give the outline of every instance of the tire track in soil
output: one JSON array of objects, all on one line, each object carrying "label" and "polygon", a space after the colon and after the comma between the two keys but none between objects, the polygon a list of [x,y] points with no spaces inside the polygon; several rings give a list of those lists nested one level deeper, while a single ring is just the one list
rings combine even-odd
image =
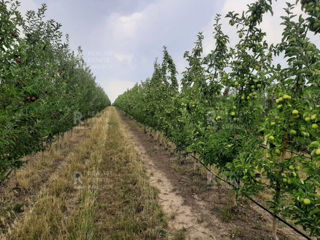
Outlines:
[{"label": "tire track in soil", "polygon": [[118,110],[118,112],[127,131],[126,132],[128,137],[133,143],[142,160],[145,164],[148,175],[149,175],[151,184],[159,190],[159,202],[168,217],[169,229],[173,232],[181,231],[185,233],[186,239],[191,240],[226,240],[231,239],[228,235],[231,229],[224,224],[217,218],[211,215],[210,222],[203,221],[206,215],[211,213],[205,208],[206,204],[200,200],[196,195],[190,196],[187,198],[178,190],[182,188],[177,181],[173,181],[166,171],[162,169],[170,166],[165,166],[170,158],[170,155],[164,151],[159,151],[155,152],[153,149],[154,143],[151,143],[143,132],[135,127],[133,123],[129,122]]}]

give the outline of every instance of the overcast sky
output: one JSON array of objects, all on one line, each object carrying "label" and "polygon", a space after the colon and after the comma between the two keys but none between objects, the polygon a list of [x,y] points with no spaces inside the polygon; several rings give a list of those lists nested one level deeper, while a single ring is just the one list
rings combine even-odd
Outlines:
[{"label": "overcast sky", "polygon": [[[213,47],[212,34],[212,26],[214,17],[218,13],[224,15],[229,11],[234,10],[239,12],[246,9],[246,5],[255,0],[20,0],[22,4],[21,8],[23,12],[30,9],[36,9],[46,2],[48,9],[47,16],[63,24],[62,32],[70,34],[71,48],[76,49],[79,45],[83,48],[85,59],[97,78],[97,82],[103,87],[112,101],[120,94],[138,82],[143,81],[152,74],[155,57],[162,58],[162,46],[167,46],[170,53],[173,57],[180,73],[185,65],[183,53],[192,48],[198,32],[204,32],[205,36],[204,48],[207,53]],[[275,43],[281,41],[281,29],[279,16],[283,13],[282,9],[285,5],[285,1],[281,0],[276,3],[274,8],[275,16],[267,16],[263,25],[263,29],[268,32],[268,40]],[[224,20],[225,31],[230,34],[232,42],[238,41],[234,31]],[[311,36],[316,44],[320,44],[319,36]],[[299,8],[296,13],[300,13]]]}]

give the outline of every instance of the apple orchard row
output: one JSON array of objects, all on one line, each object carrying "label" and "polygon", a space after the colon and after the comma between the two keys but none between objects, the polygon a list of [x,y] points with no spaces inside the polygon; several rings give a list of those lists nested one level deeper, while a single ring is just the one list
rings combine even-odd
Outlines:
[{"label": "apple orchard row", "polygon": [[[204,164],[216,166],[220,172],[237,186],[236,196],[240,198],[243,194],[256,196],[263,192],[270,196],[269,207],[273,212],[303,228],[311,236],[320,237],[320,131],[319,127],[320,115],[320,50],[307,36],[315,34],[319,38],[320,26],[320,3],[316,1],[305,1],[288,3],[281,20],[283,26],[282,41],[278,44],[269,44],[266,40],[266,34],[260,26],[266,14],[272,14],[272,0],[260,0],[249,5],[247,10],[240,14],[229,12],[225,17],[229,19],[229,23],[238,32],[238,41],[234,46],[230,46],[228,35],[223,32],[223,27],[220,23],[221,16],[217,15],[214,27],[215,48],[204,57],[202,42],[204,36],[200,33],[193,49],[184,53],[187,65],[179,82],[175,65],[165,47],[162,63],[155,62],[152,77],[128,90],[115,101],[115,105],[146,125],[162,132],[177,145],[177,150],[197,155]],[[305,16],[294,16],[294,9],[301,6]],[[275,64],[275,58],[282,58],[282,64]]]}]

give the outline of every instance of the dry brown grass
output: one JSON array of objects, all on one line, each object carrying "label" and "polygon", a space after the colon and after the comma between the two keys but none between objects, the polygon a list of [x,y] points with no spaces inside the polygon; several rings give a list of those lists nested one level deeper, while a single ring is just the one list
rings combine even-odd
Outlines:
[{"label": "dry brown grass", "polygon": [[60,170],[68,160],[75,150],[76,146],[84,140],[88,136],[89,130],[93,120],[90,119],[72,130],[64,134],[64,136],[55,141],[49,149],[43,152],[26,156],[23,160],[24,164],[23,167],[16,171],[11,175],[9,180],[0,186],[0,239],[11,227],[12,223],[20,218],[24,211],[28,211],[36,200],[41,191],[47,187],[51,180],[52,175]]},{"label": "dry brown grass", "polygon": [[105,152],[103,160],[100,165],[101,177],[99,188],[97,211],[98,215],[98,228],[100,234],[97,239],[106,239],[151,240],[166,239],[166,222],[162,211],[157,200],[157,190],[149,185],[149,180],[145,172],[143,164],[133,146],[125,136],[123,127],[120,123],[120,119],[114,108],[111,108],[108,136],[105,147]]}]

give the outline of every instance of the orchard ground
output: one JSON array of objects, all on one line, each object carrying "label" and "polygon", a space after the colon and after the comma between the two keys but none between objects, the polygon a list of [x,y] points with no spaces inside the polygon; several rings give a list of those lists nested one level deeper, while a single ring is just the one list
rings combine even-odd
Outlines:
[{"label": "orchard ground", "polygon": [[[272,239],[271,220],[267,214],[253,207],[243,199],[239,201],[237,207],[232,206],[233,192],[221,183],[212,184],[207,182],[207,172],[192,160],[178,155],[174,151],[174,146],[158,133],[146,131],[145,127],[114,107],[110,107],[101,114],[83,123],[81,128],[76,128],[71,132],[66,133],[63,139],[58,141],[46,152],[26,157],[24,167],[16,171],[0,189],[1,193],[0,239],[30,240],[41,239],[152,239],[169,239],[173,240],[184,239],[260,239]],[[279,231],[279,239],[299,239],[299,237],[282,225]]]}]

